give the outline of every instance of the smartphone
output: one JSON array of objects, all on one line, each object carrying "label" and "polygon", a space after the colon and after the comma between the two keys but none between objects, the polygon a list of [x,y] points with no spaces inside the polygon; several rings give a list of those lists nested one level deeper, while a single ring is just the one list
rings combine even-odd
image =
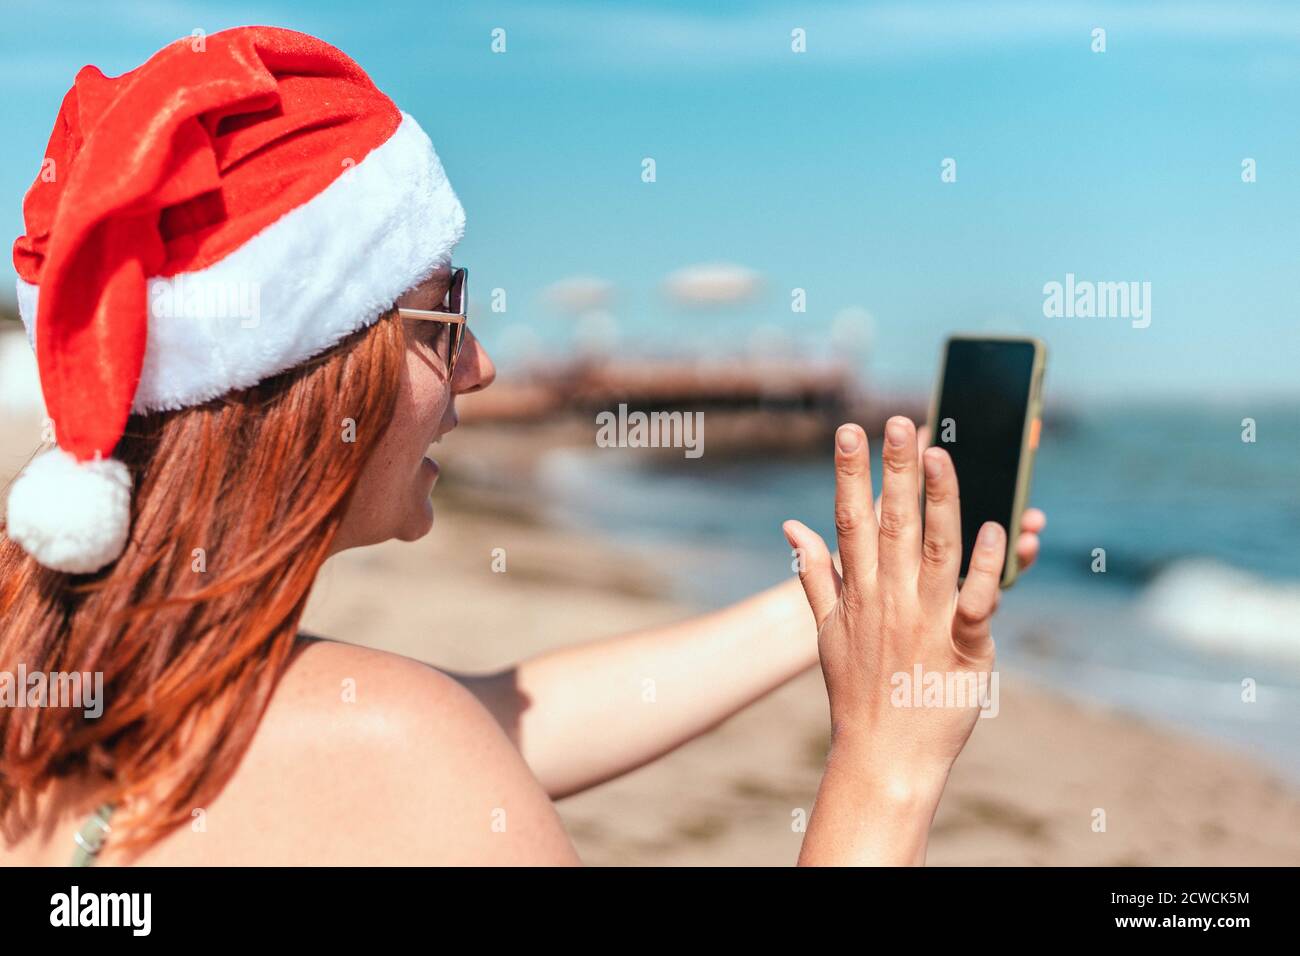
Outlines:
[{"label": "smartphone", "polygon": [[961,581],[965,579],[978,530],[987,521],[997,521],[1007,532],[1007,552],[1000,587],[1011,587],[1020,572],[1016,552],[1021,516],[1028,500],[1034,459],[1041,428],[1042,387],[1046,358],[1046,345],[1037,338],[956,335],[945,341],[939,375],[929,414],[930,444],[948,450],[956,469],[961,507],[962,545]]}]

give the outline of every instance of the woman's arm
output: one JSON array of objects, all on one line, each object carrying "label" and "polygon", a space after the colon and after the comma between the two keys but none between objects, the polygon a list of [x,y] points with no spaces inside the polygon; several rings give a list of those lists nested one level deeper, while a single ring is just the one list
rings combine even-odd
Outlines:
[{"label": "woman's arm", "polygon": [[[570,646],[533,657],[505,670],[485,675],[449,674],[473,692],[497,719],[552,798],[567,796],[632,771],[707,731],[819,662],[815,620],[796,577],[719,611],[667,626]],[[1046,517],[1039,509],[1026,509],[1017,553],[1023,568],[1034,562]]]},{"label": "woman's arm", "polygon": [[[702,734],[819,662],[818,639],[814,619],[797,577],[727,608],[672,625],[571,646],[531,658],[502,671],[480,676],[447,672],[477,696],[498,720],[552,799],[568,796],[638,768]],[[1031,507],[1023,513],[1017,551],[1022,570],[1035,562],[1046,515]],[[928,427],[916,430],[918,455],[929,445]]]},{"label": "woman's arm", "polygon": [[501,724],[552,799],[570,795],[640,767],[705,732],[818,662],[815,622],[796,577],[733,606],[669,626],[584,643],[538,655],[505,670],[487,675],[451,674],[477,696]]}]

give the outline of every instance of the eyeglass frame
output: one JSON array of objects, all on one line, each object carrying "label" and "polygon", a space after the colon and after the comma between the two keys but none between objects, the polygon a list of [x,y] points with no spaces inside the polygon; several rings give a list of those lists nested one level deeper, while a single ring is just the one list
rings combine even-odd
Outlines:
[{"label": "eyeglass frame", "polygon": [[[397,307],[400,318],[423,321],[439,321],[453,326],[451,340],[449,344],[450,353],[447,363],[447,379],[451,380],[466,337],[468,317],[468,269],[464,267],[452,268],[446,295],[443,300],[444,310],[426,310]],[[459,301],[453,309],[452,294],[459,290]]]}]

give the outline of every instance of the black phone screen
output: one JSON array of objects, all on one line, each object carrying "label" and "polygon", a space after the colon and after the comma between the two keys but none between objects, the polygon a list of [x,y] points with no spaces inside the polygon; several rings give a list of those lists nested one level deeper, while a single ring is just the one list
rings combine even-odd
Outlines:
[{"label": "black phone screen", "polygon": [[947,346],[940,395],[931,443],[945,448],[953,459],[959,487],[963,548],[961,575],[966,576],[977,533],[985,521],[996,521],[1009,533],[1027,416],[1030,407],[1035,350],[1031,342],[970,339],[952,339]]}]

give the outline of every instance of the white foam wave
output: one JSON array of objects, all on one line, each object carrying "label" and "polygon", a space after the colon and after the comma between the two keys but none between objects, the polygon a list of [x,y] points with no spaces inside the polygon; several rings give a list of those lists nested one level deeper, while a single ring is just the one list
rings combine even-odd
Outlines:
[{"label": "white foam wave", "polygon": [[1300,661],[1300,584],[1273,581],[1209,559],[1188,559],[1169,566],[1149,585],[1142,598],[1142,611],[1147,618],[1181,641],[1215,651],[1233,651],[1264,658]]}]

